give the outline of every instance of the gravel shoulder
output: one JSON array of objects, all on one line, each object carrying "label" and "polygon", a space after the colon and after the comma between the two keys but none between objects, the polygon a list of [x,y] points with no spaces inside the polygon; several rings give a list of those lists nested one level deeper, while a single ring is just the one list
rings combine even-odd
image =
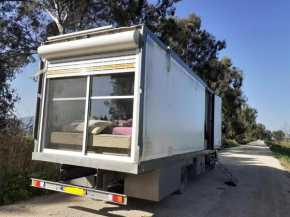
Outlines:
[{"label": "gravel shoulder", "polygon": [[100,201],[96,201],[86,198],[64,194],[57,194],[35,198],[28,201],[6,206],[0,207],[0,216],[67,216],[71,217],[76,216],[107,216],[111,217],[130,216],[205,216],[211,217],[228,216],[267,216],[271,217],[280,216],[289,216],[290,208],[290,175],[283,168],[277,160],[273,157],[271,152],[263,141],[257,141],[249,144],[225,150],[219,153],[219,157],[221,161],[239,180],[237,187],[232,187],[224,184],[227,179],[217,167],[215,170],[208,171],[197,177],[189,180],[187,189],[185,194],[181,195],[174,194],[157,203],[138,199],[130,198],[126,206],[112,204]]}]

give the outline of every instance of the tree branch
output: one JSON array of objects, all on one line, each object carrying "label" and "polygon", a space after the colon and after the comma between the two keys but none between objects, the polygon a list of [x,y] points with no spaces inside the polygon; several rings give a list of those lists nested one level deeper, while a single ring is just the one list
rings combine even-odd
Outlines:
[{"label": "tree branch", "polygon": [[[31,52],[21,53],[17,52],[16,54],[10,55],[9,56],[5,58],[1,58],[2,60],[6,60],[20,56],[25,55],[29,55],[38,54],[35,52]],[[0,55],[4,54],[6,53],[0,53]]]}]

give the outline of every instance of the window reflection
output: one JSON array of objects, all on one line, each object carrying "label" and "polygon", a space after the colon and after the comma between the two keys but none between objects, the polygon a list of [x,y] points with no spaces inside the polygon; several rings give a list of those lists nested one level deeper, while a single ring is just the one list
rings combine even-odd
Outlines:
[{"label": "window reflection", "polygon": [[103,76],[97,76],[93,77],[92,96],[120,96],[133,95],[134,91],[134,74],[132,73],[123,73],[121,74],[115,74]]},{"label": "window reflection", "polygon": [[86,86],[87,80],[86,76],[81,78],[68,78],[54,79],[50,79],[49,84],[49,96],[54,99],[57,98],[66,98],[85,97],[86,95]]}]

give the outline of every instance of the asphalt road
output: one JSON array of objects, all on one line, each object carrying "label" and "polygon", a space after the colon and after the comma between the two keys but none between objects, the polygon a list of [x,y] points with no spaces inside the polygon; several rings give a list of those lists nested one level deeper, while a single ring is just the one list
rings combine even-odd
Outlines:
[{"label": "asphalt road", "polygon": [[138,199],[129,198],[127,206],[117,205],[99,201],[95,201],[86,198],[64,194],[56,194],[48,196],[40,197],[24,202],[12,205],[0,207],[0,216],[67,216],[71,217],[76,216],[107,216],[111,217],[130,216],[210,216],[214,217],[237,216],[253,216],[272,217],[279,216],[283,217],[290,216],[290,176],[272,155],[268,147],[261,141],[257,141],[247,145],[222,151],[219,155],[221,161],[239,180],[237,187],[228,186],[223,183],[228,179],[217,169],[208,171],[197,177],[189,180],[188,186],[185,194],[181,195],[174,194],[157,203]]}]

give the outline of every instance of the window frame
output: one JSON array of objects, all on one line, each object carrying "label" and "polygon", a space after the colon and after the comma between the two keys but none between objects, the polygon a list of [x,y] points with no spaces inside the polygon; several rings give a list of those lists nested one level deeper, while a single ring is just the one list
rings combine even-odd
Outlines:
[{"label": "window frame", "polygon": [[[45,73],[45,80],[43,97],[42,108],[41,114],[42,114],[40,126],[41,126],[39,139],[38,152],[48,153],[53,154],[61,154],[73,156],[90,157],[104,159],[112,159],[120,161],[129,162],[135,162],[135,147],[137,139],[136,138],[136,131],[137,123],[138,122],[134,121],[132,126],[131,149],[131,156],[118,156],[106,154],[95,153],[91,153],[87,152],[87,147],[88,135],[87,131],[91,104],[91,100],[106,99],[133,99],[133,121],[136,117],[137,98],[138,78],[136,78],[136,72],[132,70],[127,70],[129,71],[98,73],[93,74],[89,73],[84,73],[81,75],[75,73],[71,76],[57,75],[50,76]],[[86,97],[77,97],[59,98],[53,99],[54,101],[75,100],[85,100],[85,110],[84,127],[83,138],[82,151],[72,151],[52,149],[45,148],[45,135],[47,123],[47,115],[46,115],[48,104],[49,84],[50,79],[59,78],[68,78],[68,77],[72,78],[77,77],[87,77],[86,90]],[[112,74],[116,73],[121,74],[130,73],[134,73],[134,90],[133,95],[117,96],[91,96],[92,92],[93,80],[92,78],[95,76],[103,76]]]},{"label": "window frame", "polygon": [[[44,109],[42,112],[42,114],[46,114],[44,115],[43,126],[42,124],[40,135],[42,138],[39,139],[39,144],[40,144],[38,148],[39,152],[42,150],[42,152],[51,153],[61,152],[66,153],[66,152],[73,153],[82,153],[83,151],[83,147],[84,143],[82,143],[82,147],[81,151],[76,151],[78,150],[72,151],[73,150],[69,151],[60,150],[49,148],[45,148],[45,141],[47,130],[46,131],[47,123],[47,119],[48,115],[46,115],[48,110],[49,102],[49,90],[50,82],[51,78],[46,78],[45,76],[45,82],[47,86],[45,89],[44,94],[45,99],[44,100]],[[86,103],[87,97],[87,86],[86,88],[86,93],[85,97],[76,97],[56,98],[52,98],[52,101],[78,101],[83,100],[85,104],[85,112],[84,114],[86,118],[87,104]],[[77,76],[77,78],[84,78],[87,76]],[[59,79],[60,79],[64,78],[60,76]],[[88,82],[88,79],[86,79],[86,82]],[[85,125],[84,127],[84,132],[85,130]],[[88,86],[88,83],[85,84]],[[85,122],[85,117],[84,120]],[[84,137],[83,140],[84,142]]]}]

